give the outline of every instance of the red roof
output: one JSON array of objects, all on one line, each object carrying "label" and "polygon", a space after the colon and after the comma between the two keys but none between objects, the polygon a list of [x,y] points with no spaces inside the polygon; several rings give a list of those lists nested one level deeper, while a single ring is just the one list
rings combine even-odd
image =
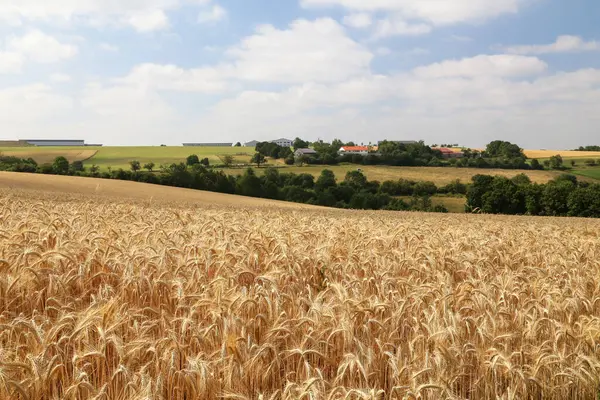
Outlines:
[{"label": "red roof", "polygon": [[340,150],[347,151],[369,151],[369,150],[368,146],[345,146],[340,148],[342,149]]},{"label": "red roof", "polygon": [[456,152],[451,149],[447,148],[438,148],[440,149],[436,149],[438,150],[445,154],[449,154],[454,153]]}]

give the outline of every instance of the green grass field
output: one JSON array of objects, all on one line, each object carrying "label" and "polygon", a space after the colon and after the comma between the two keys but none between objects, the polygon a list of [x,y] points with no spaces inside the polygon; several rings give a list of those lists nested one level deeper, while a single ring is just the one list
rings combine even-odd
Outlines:
[{"label": "green grass field", "polygon": [[200,159],[208,158],[211,164],[221,164],[219,156],[228,155],[234,156],[235,162],[242,163],[248,163],[255,149],[243,147],[103,147],[98,150],[95,156],[85,162],[86,167],[95,164],[102,170],[106,170],[109,167],[116,169],[120,168],[129,169],[129,162],[133,160],[139,161],[142,165],[149,162],[154,162],[157,168],[162,164],[168,164],[184,162],[189,155],[196,154]]},{"label": "green grass field", "polygon": [[596,179],[600,180],[600,168],[596,167],[598,168],[593,168],[581,169],[573,170],[573,173],[579,176],[582,176],[588,178]]}]

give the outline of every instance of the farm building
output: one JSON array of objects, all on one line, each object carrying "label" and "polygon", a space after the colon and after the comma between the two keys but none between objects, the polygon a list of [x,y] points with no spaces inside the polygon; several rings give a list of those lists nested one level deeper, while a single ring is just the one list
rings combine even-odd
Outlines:
[{"label": "farm building", "polygon": [[465,154],[459,151],[455,151],[449,148],[435,148],[432,150],[439,150],[442,154],[443,158],[449,159],[456,158],[463,158]]},{"label": "farm building", "polygon": [[369,147],[367,146],[345,146],[340,148],[338,152],[340,155],[353,154],[364,155],[368,155],[369,151]]},{"label": "farm building", "polygon": [[56,140],[52,139],[48,140],[44,139],[34,139],[32,140],[21,140],[21,142],[25,142],[30,145],[42,147],[47,146],[85,146],[85,140]]},{"label": "farm building", "polygon": [[234,143],[183,143],[184,148],[185,147],[232,147]]},{"label": "farm building", "polygon": [[293,145],[293,141],[289,139],[281,138],[283,139],[279,139],[271,141],[271,143],[274,143],[282,147],[292,147]]},{"label": "farm building", "polygon": [[244,146],[247,147],[254,147],[252,148],[256,147],[257,144],[261,142],[254,140],[244,143]]},{"label": "farm building", "polygon": [[318,154],[314,149],[306,148],[304,149],[297,149],[294,154],[296,157],[307,156],[314,156]]}]

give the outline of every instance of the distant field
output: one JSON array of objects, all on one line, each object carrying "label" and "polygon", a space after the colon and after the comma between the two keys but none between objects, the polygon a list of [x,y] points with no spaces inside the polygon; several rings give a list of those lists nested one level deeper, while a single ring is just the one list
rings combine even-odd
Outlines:
[{"label": "distant field", "polygon": [[184,162],[188,156],[194,154],[202,158],[207,157],[212,164],[217,164],[221,163],[219,156],[226,155],[233,155],[236,163],[247,163],[254,152],[254,148],[240,147],[171,147],[150,146],[146,147],[86,147],[82,148],[72,147],[8,147],[0,148],[0,153],[23,158],[33,158],[40,164],[51,162],[58,156],[65,156],[70,162],[77,161],[85,161],[85,166],[98,165],[102,171],[110,167],[114,169],[123,168],[130,169],[129,161],[138,160],[142,165],[149,162],[155,163],[157,168],[162,164],[167,164]]},{"label": "distant field", "polygon": [[600,159],[600,152],[573,151],[559,150],[525,150],[525,155],[529,158],[546,159],[556,155],[560,155],[564,158],[579,158]]},{"label": "distant field", "polygon": [[0,150],[0,154],[22,158],[32,158],[39,164],[52,163],[56,157],[63,156],[67,158],[69,162],[80,161],[84,161],[94,156],[100,148],[92,147],[21,147],[2,147]]},{"label": "distant field", "polygon": [[573,173],[577,175],[589,178],[596,179],[600,180],[600,168],[591,168],[589,169],[582,169],[574,170]]},{"label": "distant field", "polygon": [[[500,170],[496,169],[459,168],[447,167],[403,167],[371,166],[341,165],[339,166],[317,166],[289,167],[281,168],[279,172],[308,173],[318,177],[323,169],[329,169],[334,172],[338,180],[343,180],[347,172],[360,168],[369,180],[377,180],[381,182],[388,180],[396,180],[401,178],[419,181],[431,181],[438,185],[444,185],[458,179],[466,183],[471,181],[472,176],[479,174],[493,175],[498,176],[513,177],[521,173],[526,173],[535,183],[544,183],[561,174],[553,171]],[[225,169],[226,173],[235,175],[244,173],[244,169]],[[265,168],[261,168],[256,170],[259,175],[265,172]]]},{"label": "distant field", "polygon": [[244,147],[163,147],[155,146],[153,147],[101,147],[96,155],[85,164],[88,165],[97,164],[103,171],[109,167],[116,169],[120,168],[129,169],[129,162],[133,160],[139,161],[142,165],[149,162],[155,163],[157,168],[162,164],[167,164],[184,162],[189,155],[197,154],[199,158],[209,158],[210,164],[221,164],[219,156],[226,155],[233,155],[236,162],[243,163],[248,163],[255,149]]}]

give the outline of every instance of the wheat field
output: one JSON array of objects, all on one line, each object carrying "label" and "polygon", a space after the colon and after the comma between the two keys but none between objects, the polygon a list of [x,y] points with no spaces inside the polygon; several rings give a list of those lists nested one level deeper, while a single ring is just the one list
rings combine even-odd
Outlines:
[{"label": "wheat field", "polygon": [[213,204],[174,201],[157,203],[141,199],[116,199],[96,195],[9,189],[0,189],[0,399],[572,399],[595,399],[600,385],[600,222],[590,220],[348,211]]}]

